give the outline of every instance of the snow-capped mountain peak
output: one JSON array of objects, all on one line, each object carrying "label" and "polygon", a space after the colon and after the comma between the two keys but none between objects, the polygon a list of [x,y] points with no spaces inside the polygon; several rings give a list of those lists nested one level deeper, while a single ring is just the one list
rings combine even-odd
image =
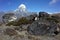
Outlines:
[{"label": "snow-capped mountain peak", "polygon": [[17,9],[13,11],[17,12],[15,11],[20,12],[26,12],[26,10],[27,10],[25,5],[24,4],[20,4],[22,5],[19,5]]},{"label": "snow-capped mountain peak", "polygon": [[17,8],[21,10],[19,11],[26,11],[26,6],[23,4],[22,4]]},{"label": "snow-capped mountain peak", "polygon": [[28,12],[25,5],[26,4],[22,4],[18,6],[16,10],[14,10],[14,13],[19,17],[24,17],[28,15]]}]

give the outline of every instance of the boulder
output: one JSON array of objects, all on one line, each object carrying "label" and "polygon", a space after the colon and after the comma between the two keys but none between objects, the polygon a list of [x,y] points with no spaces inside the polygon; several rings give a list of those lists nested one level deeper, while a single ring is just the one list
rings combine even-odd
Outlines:
[{"label": "boulder", "polygon": [[49,17],[49,14],[45,12],[39,12],[39,18],[43,17],[46,18],[44,17]]},{"label": "boulder", "polygon": [[[28,25],[27,31],[29,34],[36,35],[57,35],[54,33],[58,32],[57,30],[57,26],[58,26],[54,21],[42,20],[36,20],[38,21],[34,21],[29,27]],[[59,33],[57,33],[57,34],[58,34]]]}]

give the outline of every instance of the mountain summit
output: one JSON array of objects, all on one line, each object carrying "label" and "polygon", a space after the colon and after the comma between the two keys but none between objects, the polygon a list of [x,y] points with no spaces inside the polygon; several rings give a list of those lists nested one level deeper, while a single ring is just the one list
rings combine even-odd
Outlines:
[{"label": "mountain summit", "polygon": [[26,6],[24,4],[20,4],[22,5],[19,5],[17,9],[14,11],[18,11],[25,12],[26,10]]},{"label": "mountain summit", "polygon": [[27,14],[28,12],[25,5],[24,4],[20,4],[22,5],[19,5],[17,9],[13,11],[17,14],[15,15],[19,15],[20,17],[23,16],[21,17],[26,16],[29,14]]},{"label": "mountain summit", "polygon": [[19,11],[26,11],[26,6],[23,4],[22,4],[17,8],[21,10]]}]

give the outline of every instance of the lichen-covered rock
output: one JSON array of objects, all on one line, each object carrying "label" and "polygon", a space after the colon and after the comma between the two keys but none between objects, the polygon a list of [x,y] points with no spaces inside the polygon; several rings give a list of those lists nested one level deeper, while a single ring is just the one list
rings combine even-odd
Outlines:
[{"label": "lichen-covered rock", "polygon": [[35,35],[55,35],[55,33],[53,32],[57,31],[57,27],[58,25],[53,21],[42,20],[38,20],[34,22],[27,28],[28,33]]}]

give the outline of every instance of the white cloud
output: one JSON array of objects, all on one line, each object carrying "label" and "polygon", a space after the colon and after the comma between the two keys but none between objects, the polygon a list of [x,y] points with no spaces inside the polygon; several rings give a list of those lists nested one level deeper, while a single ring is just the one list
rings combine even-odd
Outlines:
[{"label": "white cloud", "polygon": [[52,12],[47,12],[48,14],[52,14]]},{"label": "white cloud", "polygon": [[27,7],[23,4],[21,4],[21,6],[20,4],[18,8],[25,8]]},{"label": "white cloud", "polygon": [[59,1],[57,0],[52,0],[48,3],[51,5],[52,4],[54,4]]},{"label": "white cloud", "polygon": [[25,4],[20,4],[16,10],[14,10],[15,12],[18,11],[25,12],[26,11],[26,7]]},{"label": "white cloud", "polygon": [[19,16],[24,16],[29,15],[26,13],[28,13],[27,9],[25,5],[26,4],[21,4],[17,7],[18,8],[14,10],[14,13],[18,15]]},{"label": "white cloud", "polygon": [[26,6],[23,4],[22,4],[18,6],[18,9],[22,10],[20,11],[25,11],[26,10]]}]

